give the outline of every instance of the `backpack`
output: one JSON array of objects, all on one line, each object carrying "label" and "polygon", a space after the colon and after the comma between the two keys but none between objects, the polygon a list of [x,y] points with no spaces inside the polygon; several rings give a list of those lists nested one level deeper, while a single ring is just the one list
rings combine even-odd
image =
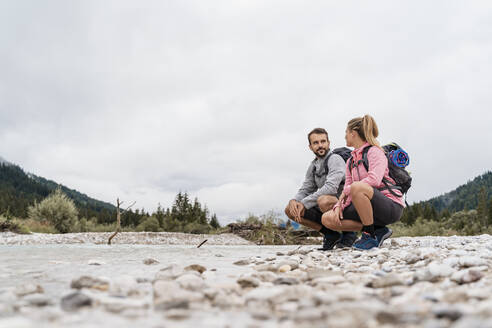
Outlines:
[{"label": "backpack", "polygon": [[[384,187],[379,190],[388,189],[390,193],[397,197],[402,197],[395,192],[392,190],[399,190],[402,194],[402,196],[405,194],[405,203],[406,201],[406,194],[411,186],[412,178],[409,173],[405,170],[405,166],[409,164],[409,156],[397,143],[391,143],[382,147],[388,160],[389,176],[396,182],[393,184],[385,178],[383,178]],[[354,163],[351,157],[350,169],[351,169],[362,163],[367,171],[369,171],[369,165],[367,157],[367,153],[372,146],[369,146],[363,149],[362,158],[358,163]],[[396,158],[399,154],[402,160],[401,161]],[[404,160],[406,156],[406,161]]]},{"label": "backpack", "polygon": [[[324,173],[317,176],[321,176],[324,174],[328,174],[329,170],[328,165],[328,161],[332,154],[336,154],[342,157],[342,158],[346,163],[349,158],[351,158],[351,151],[349,148],[345,147],[340,147],[331,151],[331,152],[324,160]],[[345,176],[344,176],[339,186],[338,190],[337,195],[340,195],[343,189],[345,181]],[[313,180],[315,180],[316,172],[316,166],[314,166],[313,169]]]},{"label": "backpack", "polygon": [[[329,171],[328,166],[328,161],[332,154],[336,154],[342,157],[342,158],[346,163],[349,158],[351,158],[351,151],[349,148],[345,147],[340,147],[331,151],[331,152],[324,160],[324,164],[323,162],[324,168],[324,174],[328,174]],[[314,166],[313,171],[313,176],[316,175],[316,166]],[[317,175],[320,176],[322,175]]]}]

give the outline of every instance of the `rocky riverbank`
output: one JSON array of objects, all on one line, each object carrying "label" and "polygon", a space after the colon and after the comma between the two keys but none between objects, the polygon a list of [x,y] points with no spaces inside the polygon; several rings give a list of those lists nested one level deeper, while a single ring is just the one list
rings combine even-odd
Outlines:
[{"label": "rocky riverbank", "polygon": [[[252,245],[252,243],[231,233],[219,234],[193,234],[169,232],[120,232],[111,241],[112,244],[151,245],[198,245],[205,240],[208,245]],[[18,234],[10,232],[2,232],[0,235],[0,245],[37,245],[60,244],[107,244],[109,237],[113,234],[108,232],[100,233],[91,232],[83,233],[49,234],[36,233],[28,234]]]},{"label": "rocky riverbank", "polygon": [[215,246],[206,244],[198,249],[194,246],[86,245],[0,245],[0,257],[3,263],[0,273],[0,327],[97,327],[101,325],[108,327],[393,327],[492,327],[492,237],[487,235],[468,237],[422,237],[389,239],[382,248],[363,252],[350,249],[319,252],[312,246]]}]

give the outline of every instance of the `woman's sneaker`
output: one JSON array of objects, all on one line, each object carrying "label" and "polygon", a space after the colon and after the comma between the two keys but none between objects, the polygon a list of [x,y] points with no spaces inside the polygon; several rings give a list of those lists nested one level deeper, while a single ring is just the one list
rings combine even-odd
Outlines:
[{"label": "woman's sneaker", "polygon": [[378,229],[375,230],[375,232],[376,238],[379,244],[378,243],[378,247],[381,247],[384,241],[387,239],[392,235],[393,231],[389,228],[385,226],[385,227]]},{"label": "woman's sneaker", "polygon": [[372,237],[369,233],[363,232],[360,239],[357,240],[353,245],[354,248],[361,250],[367,250],[378,247],[379,243],[377,239]]}]

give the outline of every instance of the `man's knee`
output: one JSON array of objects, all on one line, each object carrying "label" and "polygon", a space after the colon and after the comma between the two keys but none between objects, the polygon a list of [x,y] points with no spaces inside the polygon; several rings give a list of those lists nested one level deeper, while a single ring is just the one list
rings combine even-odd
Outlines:
[{"label": "man's knee", "polygon": [[318,196],[317,203],[320,209],[323,213],[328,211],[332,209],[335,204],[336,204],[338,200],[336,197],[329,195],[323,195],[319,197]]},{"label": "man's knee", "polygon": [[322,216],[321,222],[323,226],[327,227],[327,228],[331,229],[333,228],[332,225],[333,220],[332,216],[334,215],[333,211],[329,211],[325,213]]}]

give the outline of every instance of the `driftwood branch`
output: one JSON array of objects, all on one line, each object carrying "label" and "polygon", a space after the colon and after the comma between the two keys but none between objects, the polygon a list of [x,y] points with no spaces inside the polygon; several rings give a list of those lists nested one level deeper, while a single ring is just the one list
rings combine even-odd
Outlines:
[{"label": "driftwood branch", "polygon": [[200,243],[197,247],[198,248],[199,248],[209,240],[207,239],[206,239]]},{"label": "driftwood branch", "polygon": [[[114,237],[120,232],[121,228],[121,218],[120,207],[123,203],[123,200],[121,203],[118,197],[117,199],[117,224],[115,232],[109,237],[108,241],[108,245],[111,245],[111,242]],[[135,206],[136,201],[135,200],[132,204],[123,211],[124,212],[128,211],[134,204]]]}]

